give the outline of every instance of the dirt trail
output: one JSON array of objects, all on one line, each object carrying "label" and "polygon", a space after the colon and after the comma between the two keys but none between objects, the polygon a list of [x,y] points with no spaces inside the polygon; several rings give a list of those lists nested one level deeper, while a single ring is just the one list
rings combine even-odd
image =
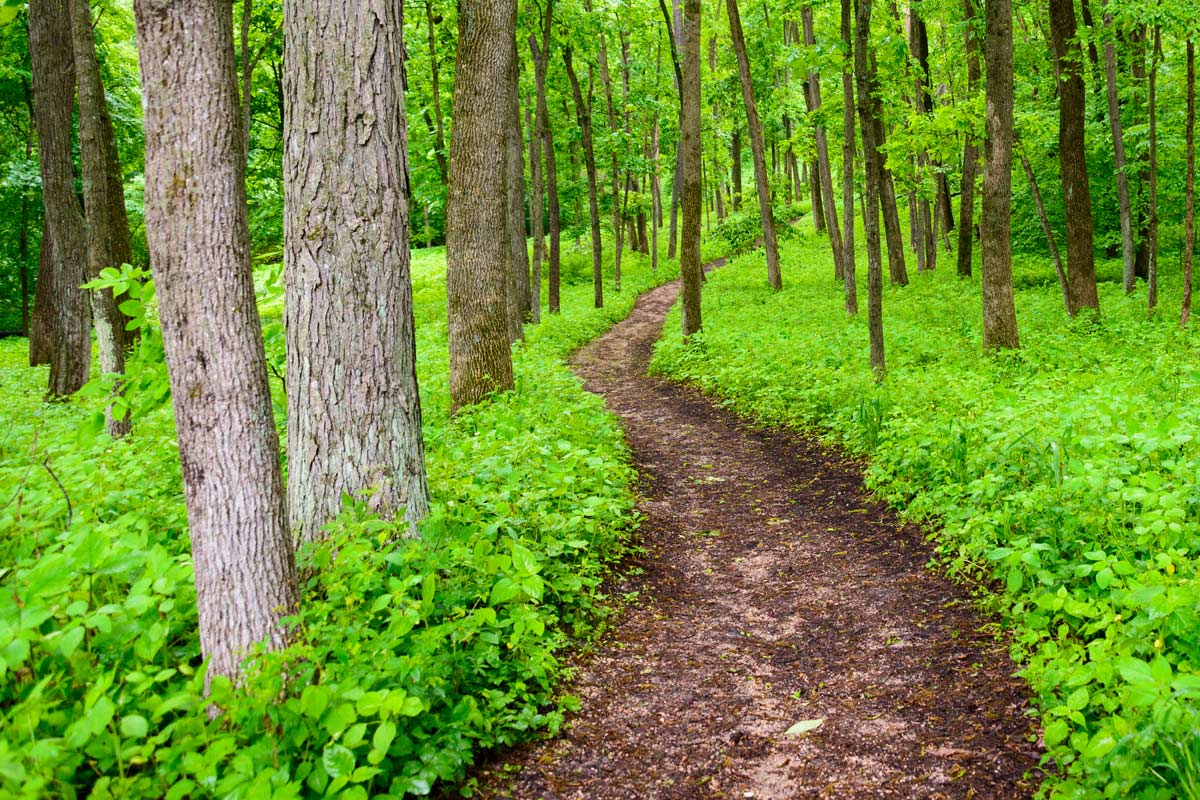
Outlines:
[{"label": "dirt trail", "polygon": [[[1025,691],[1002,647],[979,630],[985,623],[962,590],[924,568],[931,551],[921,534],[864,493],[859,465],[793,433],[759,430],[685,386],[645,376],[648,359],[679,286],[671,283],[643,295],[630,317],[578,353],[575,370],[624,422],[643,483],[641,540],[647,551],[616,590],[640,595],[579,670],[572,689],[584,702],[559,737],[497,755],[477,772],[481,797],[529,800],[668,798],[1028,798],[1034,786],[1022,776],[1037,766]],[[784,734],[794,722],[824,719],[819,729],[800,735]]]}]

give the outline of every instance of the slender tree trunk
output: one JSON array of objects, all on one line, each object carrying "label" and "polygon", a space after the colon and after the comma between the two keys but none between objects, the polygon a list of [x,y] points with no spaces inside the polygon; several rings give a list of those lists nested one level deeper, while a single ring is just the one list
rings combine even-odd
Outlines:
[{"label": "slender tree trunk", "polygon": [[86,232],[75,191],[71,141],[73,98],[75,83],[71,28],[71,0],[34,0],[30,7],[29,34],[32,80],[44,209],[43,248],[48,238],[52,244],[53,295],[37,309],[49,313],[51,342],[48,398],[70,396],[86,383],[89,375],[90,351],[88,293],[79,287],[86,281]]},{"label": "slender tree trunk", "polygon": [[1149,313],[1155,313],[1158,297],[1158,235],[1157,192],[1158,146],[1157,123],[1157,76],[1161,55],[1161,35],[1159,25],[1154,25],[1148,91],[1149,143],[1148,195],[1148,232],[1146,244],[1148,252],[1147,277],[1147,300]]},{"label": "slender tree trunk", "polygon": [[1011,247],[1011,167],[1014,123],[1013,112],[1013,53],[1012,10],[1010,0],[988,0],[985,4],[985,29],[984,44],[986,79],[985,89],[986,109],[985,169],[981,215],[983,346],[985,351],[1019,347],[1012,278]]},{"label": "slender tree trunk", "polygon": [[[86,218],[86,233],[89,279],[98,279],[101,269],[116,268],[132,259],[119,163],[116,157],[115,139],[100,74],[91,24],[90,7],[87,0],[69,0],[72,26],[72,40],[78,89],[80,145]],[[111,289],[91,291],[91,304],[101,367],[105,374],[118,375],[124,374],[126,317],[120,313]],[[130,431],[129,411],[114,412],[111,404],[106,409],[106,428],[111,437],[119,438]],[[119,383],[114,393],[122,394]]]},{"label": "slender tree trunk", "polygon": [[568,46],[563,49],[563,58],[566,71],[572,90],[578,123],[581,130],[584,161],[588,184],[589,215],[591,228],[594,298],[594,307],[599,308],[603,307],[603,295],[602,248],[598,198],[598,184],[590,120],[591,116],[590,99],[585,100],[576,74],[573,67],[572,48]]},{"label": "slender tree trunk", "polygon": [[549,249],[547,269],[548,313],[559,314],[560,306],[560,252],[561,232],[560,209],[557,180],[557,165],[552,128],[549,117],[546,89],[549,53],[552,41],[552,24],[554,0],[547,0],[543,21],[543,37],[540,49],[534,36],[530,36],[529,41],[535,66],[537,134],[541,140],[545,159],[545,178],[547,198],[547,218],[549,229]]},{"label": "slender tree trunk", "polygon": [[762,220],[763,238],[767,264],[768,283],[774,290],[781,290],[782,284],[768,175],[765,162],[762,129],[757,110],[749,64],[739,13],[737,0],[726,0],[732,42],[738,64],[738,70],[746,112],[748,129],[754,161],[756,185],[759,198],[759,207]]},{"label": "slender tree trunk", "polygon": [[650,250],[652,275],[657,273],[659,250],[658,235],[662,220],[662,206],[660,180],[658,168],[659,156],[659,122],[656,112],[652,124],[650,166],[652,170],[651,179],[651,200],[652,204],[651,223],[651,243]]},{"label": "slender tree trunk", "polygon": [[[677,33],[682,34],[682,18],[679,0],[673,0],[673,14],[668,10],[665,0],[658,1],[668,36],[677,92],[680,98],[679,115],[679,130],[682,131],[682,72],[676,43]],[[668,259],[674,259],[677,253],[678,220],[682,191],[683,143],[681,134],[677,139],[676,146],[669,226]]]},{"label": "slender tree trunk", "polygon": [[453,411],[479,402],[492,392],[514,388],[511,353],[507,332],[509,238],[504,187],[505,164],[504,137],[496,135],[510,122],[510,114],[504,102],[497,102],[497,92],[505,93],[513,50],[509,43],[515,35],[516,0],[461,0],[450,159],[450,180],[447,209],[447,283],[451,405]]},{"label": "slender tree trunk", "polygon": [[521,119],[519,85],[519,59],[514,35],[511,45],[512,52],[507,101],[510,119],[505,129],[505,150],[507,213],[510,249],[509,288],[509,341],[523,340],[523,325],[529,312],[530,294],[529,261],[525,220],[525,193],[523,152],[524,146]]},{"label": "slender tree trunk", "polygon": [[[1110,40],[1105,46],[1104,53],[1108,109],[1114,156],[1120,220],[1124,291],[1128,293],[1133,290],[1136,281],[1132,210],[1126,164],[1117,80],[1116,52],[1114,42]],[[1111,35],[1115,26],[1107,0],[1103,0],[1105,26]]]},{"label": "slender tree trunk", "polygon": [[426,13],[428,48],[430,63],[433,114],[435,123],[435,157],[443,187],[448,185],[447,151],[444,130],[444,120],[440,92],[439,62],[437,52],[437,37],[436,22],[431,0],[425,0],[424,4]]},{"label": "slender tree trunk", "polygon": [[[614,241],[614,286],[616,291],[620,292],[620,277],[624,243],[623,238],[620,198],[620,172],[618,158],[618,146],[610,146],[610,177],[612,201],[611,223]],[[615,137],[619,133],[618,122],[613,97],[611,75],[609,71],[605,38],[602,31],[599,40],[599,62],[601,79],[605,96],[608,123],[611,136]],[[590,0],[586,4],[587,11],[591,11]]]},{"label": "slender tree trunk", "polygon": [[541,138],[533,122],[531,112],[526,109],[526,127],[530,130],[529,149],[531,184],[532,193],[530,214],[533,242],[532,274],[529,305],[531,323],[536,324],[540,323],[541,313],[541,299],[542,265],[545,259],[544,208],[544,190],[542,168],[542,151]]},{"label": "slender tree trunk", "polygon": [[401,12],[380,17],[346,0],[287,0],[284,11],[290,65],[284,76],[289,111],[284,162],[289,475],[288,506],[292,531],[304,542],[323,538],[322,528],[339,512],[343,496],[369,492],[369,507],[385,516],[401,515],[412,524],[428,513],[428,495],[416,373],[412,291],[409,269],[406,123],[402,82],[403,45]]},{"label": "slender tree trunk", "polygon": [[1036,176],[1028,159],[1025,155],[1021,154],[1020,158],[1031,190],[1039,220],[1051,254],[1062,293],[1065,307],[1069,313],[1070,307],[1070,300],[1069,285],[1061,256],[1052,227],[1046,213]]},{"label": "slender tree trunk", "polygon": [[[979,147],[974,137],[968,134],[965,138],[959,218],[957,262],[957,274],[962,277],[971,277],[973,258],[975,187],[979,156]],[[979,32],[975,29],[978,19],[976,0],[964,0],[965,38],[966,50],[967,88],[968,96],[974,97],[981,77],[979,60],[980,40]]]},{"label": "slender tree trunk", "polygon": [[[928,89],[930,77],[929,70],[929,52],[927,28],[917,9],[910,6],[909,12],[910,28],[910,50],[919,65],[915,73],[913,105],[918,114],[929,115],[932,111],[932,99]],[[912,242],[913,249],[918,253],[918,271],[935,268],[937,254],[930,203],[923,194],[915,191],[916,209],[909,207],[916,223],[913,233],[917,241]],[[916,155],[918,179],[923,180],[930,173],[931,161],[926,150],[922,147]]]},{"label": "slender tree trunk", "polygon": [[1195,51],[1193,40],[1189,38],[1186,45],[1186,111],[1185,134],[1186,170],[1185,187],[1185,235],[1183,261],[1183,292],[1181,316],[1181,326],[1186,326],[1190,320],[1193,285],[1193,255],[1195,240]]},{"label": "slender tree trunk", "polygon": [[701,0],[685,0],[681,40],[683,55],[682,75],[680,91],[681,116],[682,184],[681,278],[682,335],[686,339],[701,329],[701,292],[702,270],[700,255],[702,189],[701,174],[701,133],[700,26]]},{"label": "slender tree trunk", "polygon": [[[1145,202],[1135,203],[1134,213],[1136,221],[1135,246],[1135,276],[1149,281],[1149,252],[1150,226],[1148,202],[1148,188],[1150,181],[1150,156],[1148,147],[1138,149],[1137,158],[1139,164],[1138,175],[1138,183],[1145,195]],[[1143,24],[1133,29],[1128,37],[1132,51],[1130,68],[1136,86],[1148,86],[1148,81],[1146,60],[1147,30]]]},{"label": "slender tree trunk", "polygon": [[[823,204],[835,267],[835,272],[842,272],[838,268],[844,261],[842,235],[839,223],[832,178],[826,129],[823,124],[817,124],[814,130],[820,191],[825,199]],[[810,48],[815,48],[816,44],[813,17],[813,8],[811,4],[802,8],[802,19],[804,43]],[[816,69],[810,69],[807,76],[813,111],[820,111],[822,104],[819,74]]]},{"label": "slender tree trunk", "polygon": [[736,212],[741,210],[743,190],[742,165],[742,144],[740,128],[735,128],[732,134],[731,150],[732,170],[732,209]]},{"label": "slender tree trunk", "polygon": [[[28,278],[29,242],[28,238],[30,199],[29,192],[23,190],[21,196],[21,217],[18,241],[18,254],[19,266],[18,273],[21,296],[22,320],[22,336],[31,337],[30,300]],[[30,161],[33,152],[34,130],[34,112],[31,89],[27,78],[22,77],[21,81],[29,122],[26,132],[25,149],[25,161]]]},{"label": "slender tree trunk", "polygon": [[843,258],[840,264],[840,277],[843,282],[846,313],[853,315],[858,313],[856,278],[855,218],[854,203],[855,115],[853,65],[854,61],[853,13],[852,0],[840,0],[840,30],[843,53],[842,74],[843,118],[842,182],[843,210]]},{"label": "slender tree trunk", "polygon": [[[907,286],[908,282],[905,260],[902,230],[900,223],[893,176],[886,164],[886,156],[883,150],[886,144],[886,134],[882,116],[881,104],[877,102],[872,105],[876,115],[874,119],[876,150],[874,156],[878,161],[880,181],[880,202],[888,254],[889,270],[889,278],[892,285]],[[877,83],[875,62],[873,55],[869,67],[872,72],[872,83]]]},{"label": "slender tree trunk", "polygon": [[135,0],[145,127],[145,198],[147,239],[158,293],[163,340],[173,401],[196,583],[201,649],[209,665],[206,682],[219,675],[236,676],[245,657],[258,642],[282,648],[288,636],[281,619],[294,613],[298,600],[292,542],[286,527],[277,430],[274,425],[261,330],[250,265],[240,119],[235,79],[232,19],[227,2],[209,1]]},{"label": "slender tree trunk", "polygon": [[863,142],[866,177],[864,187],[864,226],[868,255],[868,325],[870,345],[870,363],[877,380],[882,381],[886,372],[886,366],[882,322],[882,257],[879,224],[880,189],[882,182],[882,164],[876,139],[879,127],[876,123],[876,116],[879,112],[875,74],[871,64],[874,55],[869,51],[870,35],[871,0],[855,0],[856,27],[854,51],[858,104]]},{"label": "slender tree trunk", "polygon": [[1060,124],[1059,129],[1059,157],[1066,212],[1068,277],[1071,293],[1071,315],[1086,307],[1099,309],[1094,263],[1092,210],[1086,161],[1085,134],[1086,99],[1081,67],[1081,53],[1076,31],[1074,0],[1050,0],[1050,13],[1052,41],[1059,67]]}]

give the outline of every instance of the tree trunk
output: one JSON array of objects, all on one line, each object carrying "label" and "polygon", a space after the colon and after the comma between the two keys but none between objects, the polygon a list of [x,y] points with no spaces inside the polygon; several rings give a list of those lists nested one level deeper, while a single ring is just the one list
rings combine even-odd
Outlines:
[{"label": "tree trunk", "polygon": [[1094,263],[1092,210],[1086,161],[1085,134],[1086,99],[1081,67],[1081,52],[1077,37],[1073,0],[1050,0],[1050,13],[1052,41],[1059,68],[1060,123],[1059,128],[1059,158],[1066,213],[1068,278],[1071,294],[1071,314],[1075,315],[1084,307],[1099,309]]},{"label": "tree trunk", "polygon": [[505,193],[505,138],[496,134],[511,122],[505,102],[497,102],[497,92],[505,92],[514,50],[509,44],[515,35],[516,0],[461,0],[451,136],[450,177],[446,218],[448,325],[450,357],[450,386],[452,411],[480,402],[492,392],[514,389],[510,343],[507,336],[509,239]]},{"label": "tree trunk", "polygon": [[542,46],[538,47],[535,37],[531,35],[529,39],[535,67],[536,95],[536,120],[537,134],[541,140],[545,159],[545,177],[547,200],[547,219],[549,230],[549,249],[547,269],[548,312],[552,314],[560,313],[560,248],[561,232],[560,209],[557,180],[557,165],[552,128],[549,116],[546,89],[549,53],[552,41],[552,24],[554,0],[547,0],[543,21],[543,33]]},{"label": "tree trunk", "polygon": [[651,181],[651,200],[652,204],[651,223],[651,245],[650,249],[652,274],[657,274],[659,252],[658,235],[662,220],[662,206],[660,181],[658,168],[659,156],[659,123],[656,111],[652,125],[650,166],[652,170]]},{"label": "tree trunk", "polygon": [[766,253],[768,284],[775,290],[782,289],[782,283],[769,183],[764,152],[762,126],[758,116],[748,58],[739,13],[737,0],[726,0],[732,42],[738,65],[738,70],[747,117],[747,125],[755,167],[755,177],[762,223],[764,248]]},{"label": "tree trunk", "polygon": [[[889,278],[892,285],[907,286],[908,282],[905,260],[902,231],[900,223],[893,176],[886,164],[886,155],[883,149],[886,144],[886,134],[882,116],[881,102],[873,103],[876,151],[874,155],[878,162],[880,181],[880,201],[889,261]],[[871,70],[873,84],[877,84],[876,68],[873,54],[868,68]]]},{"label": "tree trunk", "polygon": [[[1135,276],[1149,281],[1149,254],[1150,226],[1148,200],[1148,189],[1150,181],[1150,153],[1148,148],[1138,149],[1137,158],[1139,163],[1138,176],[1139,184],[1147,194],[1146,202],[1137,203],[1134,210],[1136,216],[1135,251]],[[1128,38],[1132,48],[1131,69],[1135,85],[1148,87],[1146,60],[1147,28],[1143,25],[1138,25],[1130,34]]]},{"label": "tree trunk", "polygon": [[[914,110],[922,116],[932,113],[932,98],[928,90],[929,79],[929,53],[927,28],[917,9],[909,6],[910,49],[912,57],[916,59],[918,67],[915,73],[913,102]],[[910,214],[914,220],[912,248],[918,253],[918,271],[935,268],[936,248],[930,204],[928,198],[919,192],[914,192],[915,208],[910,207]],[[916,155],[917,177],[921,182],[929,174],[931,164],[927,151],[922,147]]]},{"label": "tree trunk", "polygon": [[855,315],[858,311],[856,273],[854,190],[855,128],[854,83],[853,69],[854,59],[853,20],[852,0],[840,0],[840,30],[843,53],[842,76],[843,110],[842,190],[843,202],[843,258],[840,264],[840,277],[843,282],[846,314]]},{"label": "tree trunk", "polygon": [[1186,170],[1185,187],[1185,233],[1183,267],[1183,292],[1181,316],[1181,326],[1186,326],[1190,319],[1193,285],[1193,255],[1195,240],[1195,51],[1193,40],[1189,38],[1186,45],[1186,111],[1185,134]]},{"label": "tree trunk", "polygon": [[55,282],[56,263],[53,253],[53,241],[49,234],[47,223],[43,217],[42,232],[40,242],[39,261],[29,336],[29,366],[40,366],[50,364],[54,348],[53,338]]},{"label": "tree trunk", "polygon": [[401,515],[412,525],[429,511],[416,367],[408,240],[409,222],[406,129],[402,75],[402,21],[399,13],[380,17],[344,0],[288,0],[284,10],[290,62],[284,77],[289,110],[284,169],[289,476],[288,503],[292,531],[304,542],[322,538],[322,529],[340,510],[343,496],[367,492],[371,509],[386,517]]},{"label": "tree trunk", "polygon": [[988,350],[1019,347],[1019,340],[1012,280],[1011,245],[1011,167],[1014,123],[1013,112],[1013,55],[1012,10],[1010,0],[988,0],[985,4],[985,27],[984,46],[986,77],[985,91],[986,109],[985,170],[980,224],[981,230],[983,330],[983,349]]},{"label": "tree trunk", "polygon": [[681,117],[682,182],[681,279],[682,336],[686,339],[701,329],[701,292],[702,266],[700,258],[702,187],[701,174],[701,133],[700,24],[701,0],[686,0],[681,34],[683,59],[680,93]]},{"label": "tree trunk", "polygon": [[440,91],[439,63],[437,54],[436,39],[436,22],[432,7],[432,0],[425,0],[424,6],[426,14],[428,46],[430,62],[432,101],[435,125],[435,157],[443,187],[448,186],[448,170],[444,129],[444,120],[441,102]]},{"label": "tree trunk", "polygon": [[[72,41],[78,90],[80,145],[83,185],[89,279],[97,279],[102,269],[117,268],[131,260],[128,223],[125,211],[123,185],[113,130],[99,70],[88,0],[69,0],[72,26]],[[122,375],[124,371],[127,317],[119,312],[112,291],[106,289],[91,292],[91,304],[101,368],[105,374]],[[112,405],[106,407],[106,428],[112,438],[124,436],[130,429],[130,418],[127,410],[114,413]],[[115,394],[122,394],[118,383]]]},{"label": "tree trunk", "polygon": [[75,81],[71,29],[71,0],[34,0],[30,7],[29,32],[32,81],[45,220],[43,247],[48,238],[52,244],[53,295],[37,308],[48,313],[51,347],[48,398],[71,396],[88,381],[90,364],[90,324],[87,292],[79,287],[86,281],[86,233],[76,194],[71,144],[71,135]]},{"label": "tree trunk", "polygon": [[[19,280],[21,296],[22,322],[22,336],[31,337],[30,301],[28,279],[29,243],[28,237],[30,201],[30,192],[23,190],[21,194],[21,217],[18,241]],[[26,129],[24,155],[27,162],[31,160],[35,133],[32,94],[28,79],[23,77],[21,82],[29,123]]]},{"label": "tree trunk", "polygon": [[[682,93],[682,74],[676,41],[677,33],[682,34],[682,18],[679,0],[673,0],[673,13],[668,11],[665,0],[659,0],[659,5],[667,32],[675,78],[676,88],[680,99],[679,114],[679,130],[682,131],[683,120]],[[683,144],[681,134],[677,139],[674,165],[669,225],[668,259],[674,259],[677,253],[678,220],[682,190]]]},{"label": "tree trunk", "polygon": [[232,20],[228,3],[211,0],[135,0],[135,10],[145,125],[145,201],[147,238],[158,294],[163,341],[174,408],[194,567],[201,648],[209,666],[205,683],[218,675],[237,676],[243,659],[259,642],[278,649],[286,644],[287,634],[281,619],[294,613],[298,600],[292,542],[286,527],[277,430],[274,425],[261,330],[249,258],[247,216],[234,59]]},{"label": "tree trunk", "polygon": [[532,277],[530,284],[530,296],[529,300],[530,322],[534,324],[540,323],[541,303],[542,264],[545,259],[544,210],[544,189],[541,158],[542,154],[541,137],[533,121],[531,112],[527,109],[525,113],[526,119],[526,127],[530,129],[529,144],[529,152],[532,195],[530,213],[533,241]]},{"label": "tree trunk", "polygon": [[578,79],[573,67],[572,49],[569,45],[563,49],[564,66],[571,86],[578,124],[581,130],[581,141],[588,186],[589,216],[590,220],[593,270],[594,308],[603,308],[602,246],[598,200],[598,186],[591,127],[590,92],[591,88],[589,84],[589,98],[585,101]]},{"label": "tree trunk", "polygon": [[[823,124],[817,124],[813,130],[817,153],[817,167],[820,191],[824,199],[823,205],[835,267],[835,273],[841,273],[839,267],[844,262],[842,237],[833,188],[826,130]],[[810,48],[816,47],[812,4],[802,7],[802,19],[804,43]],[[810,69],[807,76],[813,111],[819,111],[822,106],[819,74],[816,69]]]},{"label": "tree trunk", "polygon": [[[1132,212],[1128,178],[1125,171],[1126,163],[1117,80],[1115,43],[1110,39],[1104,49],[1105,71],[1109,120],[1113,147],[1120,219],[1124,290],[1127,294],[1134,289],[1136,281]],[[1115,26],[1107,0],[1101,0],[1105,9],[1104,18],[1105,25],[1111,35]]]},{"label": "tree trunk", "polygon": [[524,147],[519,94],[519,58],[514,34],[511,45],[512,52],[507,101],[510,120],[505,129],[505,151],[508,236],[511,256],[509,266],[509,338],[513,342],[524,338],[523,325],[529,312],[530,295],[529,261],[525,220]]},{"label": "tree trunk", "polygon": [[[965,138],[959,218],[957,262],[957,274],[962,277],[971,277],[973,259],[975,187],[979,156],[979,147],[974,137],[968,134]],[[974,28],[978,18],[977,0],[964,0],[964,8],[967,82],[968,97],[974,97],[981,76],[979,60],[980,40],[978,33]]]},{"label": "tree trunk", "polygon": [[1069,285],[1061,256],[1052,227],[1045,210],[1036,176],[1027,157],[1023,153],[1020,157],[1031,190],[1039,220],[1051,254],[1062,293],[1065,307],[1069,313],[1070,303]]},{"label": "tree trunk", "polygon": [[864,226],[868,255],[868,325],[870,345],[870,363],[877,380],[882,381],[886,372],[882,319],[882,257],[879,224],[880,189],[882,182],[881,163],[877,140],[879,106],[874,70],[871,65],[874,59],[869,50],[870,34],[871,0],[855,0],[856,25],[854,51],[854,60],[857,85],[858,107],[862,133],[866,176],[864,186]]},{"label": "tree trunk", "polygon": [[[618,158],[618,147],[614,145],[610,147],[610,177],[612,201],[611,223],[614,241],[614,285],[616,292],[620,291],[621,268],[624,244],[623,238],[620,197],[620,172]],[[612,83],[609,68],[604,34],[601,30],[599,41],[599,62],[601,79],[605,95],[607,115],[610,133],[614,137],[619,133],[618,122],[613,99]],[[591,11],[590,0],[586,4],[587,11]]]},{"label": "tree trunk", "polygon": [[740,128],[735,128],[732,135],[731,151],[732,169],[732,208],[736,212],[741,211],[741,206],[743,191],[742,164],[742,145]]},{"label": "tree trunk", "polygon": [[1157,178],[1158,161],[1157,152],[1158,141],[1157,130],[1157,76],[1161,55],[1161,35],[1159,25],[1154,26],[1148,90],[1149,146],[1148,181],[1148,232],[1146,244],[1147,250],[1147,295],[1148,311],[1152,314],[1157,306],[1158,282],[1158,245]]}]

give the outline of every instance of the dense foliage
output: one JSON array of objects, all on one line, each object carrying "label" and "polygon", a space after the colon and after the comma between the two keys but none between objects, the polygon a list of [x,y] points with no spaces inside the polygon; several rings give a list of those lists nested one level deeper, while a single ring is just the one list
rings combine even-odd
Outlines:
[{"label": "dense foliage", "polygon": [[[557,726],[573,699],[554,694],[563,669],[556,652],[569,638],[589,636],[603,618],[602,569],[621,553],[634,516],[630,486],[633,475],[618,425],[565,367],[563,357],[628,312],[637,292],[674,275],[665,267],[653,276],[644,258],[630,259],[626,290],[601,311],[588,308],[586,284],[564,290],[564,313],[532,328],[515,355],[519,391],[449,420],[447,409],[443,255],[425,250],[413,259],[419,358],[433,510],[417,539],[402,538],[403,527],[370,516],[359,498],[332,525],[329,541],[301,552],[300,563],[307,577],[294,646],[264,658],[244,691],[217,680],[210,700],[226,712],[214,722],[206,714],[191,565],[173,424],[151,299],[141,354],[131,368],[136,434],[115,442],[102,433],[102,382],[69,403],[42,404],[43,370],[24,367],[24,341],[0,342],[5,432],[0,444],[0,516],[3,591],[0,602],[0,794],[16,797],[393,797],[427,793],[436,780],[459,778],[477,750]],[[269,357],[283,362],[278,264],[258,269]],[[568,248],[569,275],[589,269],[582,252]],[[275,380],[277,410],[282,417],[282,384]]]},{"label": "dense foliage", "polygon": [[[1121,294],[1119,263],[1110,262],[1101,270],[1105,319],[1064,320],[1052,270],[1044,258],[1028,258],[1017,265],[1018,307],[1024,350],[980,359],[979,285],[943,270],[918,274],[912,285],[885,294],[889,378],[877,385],[865,357],[866,320],[846,316],[830,283],[827,247],[810,235],[783,249],[793,278],[782,293],[769,292],[760,280],[760,256],[752,253],[710,276],[705,295],[705,330],[691,346],[666,337],[657,349],[653,369],[695,383],[739,411],[767,421],[818,431],[870,459],[869,485],[913,518],[928,523],[945,567],[962,579],[976,582],[985,605],[1002,614],[1014,654],[1037,697],[1053,797],[1196,797],[1200,768],[1200,592],[1196,585],[1200,508],[1196,477],[1200,468],[1200,377],[1195,368],[1200,339],[1165,315],[1146,320],[1144,297]],[[1178,280],[1163,287],[1169,302],[1179,296]]]}]

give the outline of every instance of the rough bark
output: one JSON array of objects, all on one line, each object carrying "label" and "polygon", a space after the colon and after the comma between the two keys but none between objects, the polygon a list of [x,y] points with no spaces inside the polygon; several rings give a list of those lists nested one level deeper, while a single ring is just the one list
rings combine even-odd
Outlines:
[{"label": "rough bark", "polygon": [[[832,178],[827,136],[825,126],[819,123],[814,126],[814,135],[817,153],[817,170],[819,177],[820,191],[824,199],[823,205],[835,267],[835,273],[839,273],[844,260],[841,227],[839,223]],[[802,8],[802,20],[804,43],[811,48],[816,46],[812,4]],[[809,69],[807,77],[813,112],[819,112],[822,106],[819,73],[814,69]]]},{"label": "rough bark", "polygon": [[782,289],[782,283],[768,174],[765,160],[762,129],[756,105],[748,58],[741,24],[737,0],[726,0],[731,38],[737,61],[739,77],[747,118],[747,126],[754,161],[756,186],[758,195],[763,234],[763,244],[766,256],[768,284],[775,290]]},{"label": "rough bark", "polygon": [[1080,45],[1076,35],[1074,0],[1050,0],[1051,38],[1059,68],[1058,85],[1060,101],[1059,150],[1060,174],[1064,191],[1067,237],[1067,267],[1071,298],[1071,314],[1075,315],[1084,307],[1099,309],[1094,262],[1092,209],[1086,161],[1085,134],[1086,97],[1082,74]]},{"label": "rough bark", "polygon": [[547,264],[547,296],[548,312],[552,314],[560,313],[560,269],[561,233],[560,208],[557,179],[557,164],[552,128],[549,116],[546,90],[549,53],[552,41],[552,27],[554,0],[547,0],[543,21],[543,36],[540,48],[533,34],[529,38],[535,69],[536,99],[536,126],[545,159],[545,179],[549,248]]},{"label": "rough bark", "polygon": [[290,66],[283,77],[289,110],[284,165],[289,478],[288,505],[292,531],[303,541],[320,539],[323,527],[341,508],[343,495],[367,494],[370,509],[415,523],[429,510],[416,369],[409,245],[406,125],[402,82],[402,23],[398,5],[394,14],[376,14],[345,0],[286,0],[284,12]]},{"label": "rough bark", "polygon": [[[964,277],[971,277],[974,239],[974,220],[975,188],[979,157],[979,147],[975,138],[969,134],[965,137],[959,217],[957,261],[957,275]],[[976,0],[964,0],[964,6],[967,85],[968,96],[973,97],[978,89],[978,84],[981,76],[979,59],[980,43],[979,32],[975,29],[978,19]]]},{"label": "rough bark", "polygon": [[1111,35],[1104,49],[1106,95],[1113,149],[1119,208],[1124,289],[1127,294],[1132,291],[1136,282],[1136,273],[1132,210],[1121,119],[1115,44],[1111,38],[1114,27],[1113,17],[1107,0],[1103,0],[1105,26]]},{"label": "rough bark", "polygon": [[843,110],[842,187],[843,207],[843,259],[840,265],[840,276],[843,282],[846,313],[852,315],[858,312],[856,273],[854,188],[855,131],[853,14],[852,0],[840,0],[840,32],[843,51],[842,78]]},{"label": "rough bark", "polygon": [[[116,268],[131,260],[129,230],[124,201],[123,185],[113,128],[101,79],[93,34],[88,0],[69,0],[72,26],[72,42],[78,87],[79,125],[89,280],[97,278],[102,268]],[[101,368],[105,374],[119,375],[124,373],[127,318],[119,311],[111,289],[91,291],[91,306]],[[131,429],[128,411],[114,413],[112,405],[105,409],[107,432],[114,438],[122,437]]]},{"label": "rough bark", "polygon": [[504,137],[496,134],[510,122],[506,104],[496,98],[508,79],[516,21],[516,0],[464,0],[460,3],[459,27],[450,149],[450,180],[446,217],[448,325],[450,356],[450,386],[452,411],[480,402],[492,392],[512,389],[514,384],[507,326],[509,240],[504,185]]},{"label": "rough bark", "polygon": [[702,153],[701,136],[700,24],[701,0],[685,0],[681,39],[683,55],[682,76],[680,89],[682,170],[682,225],[680,247],[681,277],[682,336],[686,339],[701,329],[701,291],[702,269],[700,251],[702,199],[701,162]]},{"label": "rough bark", "polygon": [[30,6],[29,33],[32,82],[45,220],[43,247],[48,239],[51,243],[52,295],[38,310],[49,313],[50,365],[48,398],[65,397],[75,392],[89,380],[90,352],[88,293],[80,287],[86,280],[86,235],[83,217],[76,197],[71,142],[75,82],[71,28],[70,0],[34,0]]},{"label": "rough bark", "polygon": [[603,308],[603,260],[600,221],[598,201],[598,183],[591,126],[590,89],[589,84],[589,98],[585,99],[577,76],[573,67],[572,48],[568,46],[563,49],[564,66],[571,86],[578,124],[581,130],[581,142],[588,185],[588,195],[593,271],[594,308]]},{"label": "rough bark", "polygon": [[854,49],[854,58],[858,106],[863,142],[865,167],[864,198],[864,227],[868,258],[868,324],[870,347],[870,363],[877,380],[883,381],[886,369],[882,321],[882,260],[879,218],[880,209],[881,161],[878,150],[876,117],[879,112],[879,101],[877,97],[874,70],[871,65],[874,56],[869,52],[870,34],[871,0],[855,0],[856,23]]},{"label": "rough bark", "polygon": [[46,223],[43,217],[42,231],[33,310],[30,323],[29,340],[29,366],[49,365],[54,350],[53,331],[55,264],[53,252],[53,241],[48,232]]},{"label": "rough bark", "polygon": [[984,149],[985,169],[980,224],[982,265],[983,349],[990,350],[1020,347],[1012,281],[1011,244],[1011,174],[1014,120],[1013,113],[1013,51],[1012,10],[1010,0],[988,0],[985,4],[985,29],[984,44],[985,64],[986,136]]},{"label": "rough bark", "polygon": [[163,341],[173,401],[195,575],[201,649],[208,663],[207,681],[218,675],[236,676],[244,658],[258,642],[281,648],[288,637],[280,619],[294,612],[297,598],[292,541],[286,528],[278,440],[274,424],[261,331],[249,259],[247,218],[231,19],[228,3],[211,0],[136,0],[135,6],[145,125],[146,231],[159,302]]},{"label": "rough bark", "polygon": [[526,109],[526,127],[530,129],[529,142],[529,150],[531,186],[532,195],[530,213],[533,241],[532,272],[529,305],[531,323],[538,324],[541,320],[541,299],[542,265],[545,260],[544,205],[545,194],[542,170],[542,140],[533,121],[533,113]]},{"label": "rough bark", "polygon": [[510,248],[509,279],[509,338],[513,342],[524,338],[523,326],[529,312],[530,294],[529,260],[525,216],[524,145],[521,118],[519,86],[519,59],[514,35],[510,45],[512,50],[507,87],[508,124],[505,128],[505,187],[507,202],[508,239]]}]

